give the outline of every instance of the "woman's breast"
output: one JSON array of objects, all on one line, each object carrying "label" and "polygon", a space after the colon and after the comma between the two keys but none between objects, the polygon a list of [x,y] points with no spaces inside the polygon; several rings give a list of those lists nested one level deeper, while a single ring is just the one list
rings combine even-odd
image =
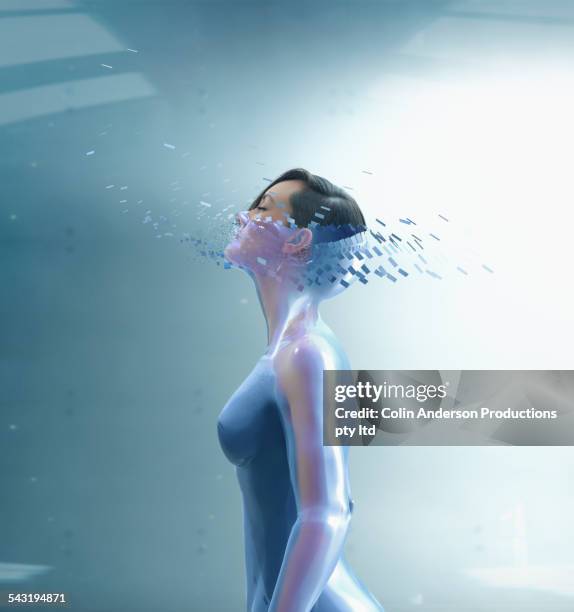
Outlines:
[{"label": "woman's breast", "polygon": [[217,424],[219,441],[222,449],[229,461],[238,466],[244,466],[251,462],[268,444],[270,437],[275,437],[278,433],[279,417],[274,397],[275,376],[268,360],[263,358],[229,399],[220,413]]}]

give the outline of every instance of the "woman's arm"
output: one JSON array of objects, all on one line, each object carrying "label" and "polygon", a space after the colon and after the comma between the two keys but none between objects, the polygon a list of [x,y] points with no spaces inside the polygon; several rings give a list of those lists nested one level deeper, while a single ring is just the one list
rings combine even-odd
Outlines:
[{"label": "woman's arm", "polygon": [[323,368],[329,369],[320,345],[307,338],[293,343],[276,357],[275,363],[279,392],[283,394],[285,401],[280,403],[292,483],[296,501],[298,516],[292,528],[268,612],[308,612],[319,597],[340,557],[350,518],[348,503],[347,472],[343,447],[323,446]]}]

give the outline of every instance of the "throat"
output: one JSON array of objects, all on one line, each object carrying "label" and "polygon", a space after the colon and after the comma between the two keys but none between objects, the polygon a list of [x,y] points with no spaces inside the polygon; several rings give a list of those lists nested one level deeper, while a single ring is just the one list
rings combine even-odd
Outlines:
[{"label": "throat", "polygon": [[319,312],[319,300],[313,295],[307,292],[300,292],[290,284],[268,276],[256,278],[255,281],[258,297],[267,326],[267,347],[266,354],[274,353],[278,347],[286,341],[291,341],[317,329],[322,324]]}]

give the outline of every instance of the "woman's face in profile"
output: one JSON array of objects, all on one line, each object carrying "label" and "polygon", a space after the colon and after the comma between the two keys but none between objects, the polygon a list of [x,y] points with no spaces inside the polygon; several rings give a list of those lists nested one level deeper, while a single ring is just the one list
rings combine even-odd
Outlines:
[{"label": "woman's face in profile", "polygon": [[237,215],[238,228],[235,236],[225,249],[225,257],[231,263],[253,270],[266,266],[270,269],[274,269],[279,262],[283,255],[284,244],[296,230],[289,227],[289,219],[293,212],[290,202],[291,195],[303,189],[305,185],[301,180],[287,180],[276,184],[266,190],[256,207]]}]

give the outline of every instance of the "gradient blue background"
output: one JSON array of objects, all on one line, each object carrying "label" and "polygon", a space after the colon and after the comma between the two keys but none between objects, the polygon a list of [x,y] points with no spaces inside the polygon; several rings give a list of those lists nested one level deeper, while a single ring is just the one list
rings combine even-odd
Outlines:
[{"label": "gradient blue background", "polygon": [[[453,234],[475,259],[495,269],[446,279],[410,278],[395,285],[380,280],[353,288],[324,307],[324,315],[346,345],[353,367],[374,369],[571,368],[573,298],[571,288],[572,184],[574,7],[569,1],[450,1],[248,2],[0,0],[0,281],[2,288],[0,362],[0,590],[68,590],[76,611],[235,611],[244,609],[241,501],[232,469],[218,447],[215,423],[220,409],[265,349],[264,322],[249,278],[197,258],[176,238],[184,230],[221,240],[217,211],[233,203],[240,210],[271,179],[289,167],[302,166],[350,188],[370,219],[407,217],[435,222],[439,212],[451,219]],[[354,568],[389,611],[572,611],[574,604],[573,502],[574,460],[571,448],[378,448],[352,449],[351,472],[355,511],[347,549]],[[179,210],[172,238],[142,222],[147,210],[170,217]]]}]

